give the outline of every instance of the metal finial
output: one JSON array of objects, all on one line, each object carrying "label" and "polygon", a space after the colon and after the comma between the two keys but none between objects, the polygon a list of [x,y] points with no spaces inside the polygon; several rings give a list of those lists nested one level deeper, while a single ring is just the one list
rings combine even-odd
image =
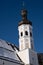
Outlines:
[{"label": "metal finial", "polygon": [[24,2],[23,0],[23,2],[23,9],[25,5]]}]

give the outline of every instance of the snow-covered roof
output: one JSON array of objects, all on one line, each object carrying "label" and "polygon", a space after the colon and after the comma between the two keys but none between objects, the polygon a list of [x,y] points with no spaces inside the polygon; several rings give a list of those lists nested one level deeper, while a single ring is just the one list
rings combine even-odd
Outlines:
[{"label": "snow-covered roof", "polygon": [[0,40],[0,57],[10,58],[16,60],[21,61],[20,57],[17,55],[16,51],[18,51],[18,49],[15,45],[10,43],[10,42],[5,41],[1,39]]},{"label": "snow-covered roof", "polygon": [[14,51],[10,45],[10,43],[6,41],[0,39],[0,47],[13,51]]}]

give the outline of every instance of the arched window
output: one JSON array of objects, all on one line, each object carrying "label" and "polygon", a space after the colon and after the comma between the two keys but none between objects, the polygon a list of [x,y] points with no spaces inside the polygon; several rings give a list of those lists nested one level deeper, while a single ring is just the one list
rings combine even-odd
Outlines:
[{"label": "arched window", "polygon": [[32,33],[30,31],[30,35],[32,38]]},{"label": "arched window", "polygon": [[21,32],[21,36],[23,36],[23,32]]},{"label": "arched window", "polygon": [[31,47],[33,50],[33,40],[31,40]]},{"label": "arched window", "polygon": [[33,50],[33,44],[31,42],[31,47]]},{"label": "arched window", "polygon": [[25,35],[28,35],[28,33],[29,32],[25,31]]}]

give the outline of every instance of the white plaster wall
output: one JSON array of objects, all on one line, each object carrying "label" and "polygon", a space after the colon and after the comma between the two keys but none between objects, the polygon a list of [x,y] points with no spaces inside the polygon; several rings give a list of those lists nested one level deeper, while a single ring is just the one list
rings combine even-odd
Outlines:
[{"label": "white plaster wall", "polygon": [[25,45],[24,42],[25,42],[24,38],[20,38],[22,39],[19,39],[19,49],[22,50],[21,47],[21,43],[23,45],[23,49],[25,49]]},{"label": "white plaster wall", "polygon": [[[28,43],[28,48],[31,48],[30,38],[29,37],[25,38],[27,37],[20,39],[19,40],[19,49],[22,50],[26,48],[26,44]],[[23,49],[21,49],[21,44],[23,44]]]},{"label": "white plaster wall", "polygon": [[24,24],[18,27],[19,34],[19,36],[21,31],[26,31],[27,30],[29,34],[28,36],[30,36],[30,32],[32,32],[33,28],[31,25]]},{"label": "white plaster wall", "polygon": [[[30,48],[31,48],[31,38],[33,41],[33,37],[30,37],[30,32],[32,32],[32,26],[25,24],[27,25],[24,24],[18,27],[19,35],[19,50],[21,50],[25,49],[26,44],[27,42],[29,46],[27,47]],[[28,36],[25,35],[25,31],[28,31]],[[21,38],[21,32],[23,32],[23,36]],[[21,49],[21,44],[23,44],[23,49]],[[33,42],[33,46],[34,48],[34,44]],[[27,40],[29,41],[26,41]]]},{"label": "white plaster wall", "polygon": [[18,54],[21,59],[25,64],[29,64],[38,65],[38,61],[37,54],[36,52],[30,49],[24,49],[26,50],[19,51]]},{"label": "white plaster wall", "polygon": [[28,33],[28,36],[30,36],[29,33],[29,25],[26,25],[24,24],[18,27],[19,33],[19,37],[21,38],[20,34],[23,30],[23,36],[25,36],[25,32],[27,29]]},{"label": "white plaster wall", "polygon": [[29,52],[30,63],[34,65],[38,65],[38,60],[37,53],[34,51],[30,49]]},{"label": "white plaster wall", "polygon": [[29,58],[29,53],[28,49],[24,49],[26,50],[19,51],[18,54],[19,56],[25,64],[29,64],[30,63]]}]

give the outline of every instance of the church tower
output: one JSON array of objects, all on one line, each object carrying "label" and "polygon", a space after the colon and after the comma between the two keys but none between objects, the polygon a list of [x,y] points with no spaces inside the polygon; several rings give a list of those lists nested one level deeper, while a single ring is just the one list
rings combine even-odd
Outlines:
[{"label": "church tower", "polygon": [[27,19],[27,10],[23,9],[22,11],[21,9],[21,13],[22,19],[19,23],[18,27],[19,35],[19,50],[18,54],[21,59],[24,63],[26,65],[38,65],[38,61],[37,54],[34,50],[34,44],[33,39],[33,35],[32,28],[33,30],[32,26],[32,22],[31,21]]},{"label": "church tower", "polygon": [[34,48],[33,38],[32,27],[32,22],[30,22],[27,18],[27,10],[23,9],[25,10],[21,10],[21,14],[22,18],[21,22],[20,22],[18,27],[19,33],[19,49],[20,51],[26,49],[26,48],[30,48],[30,49],[34,50]]}]

